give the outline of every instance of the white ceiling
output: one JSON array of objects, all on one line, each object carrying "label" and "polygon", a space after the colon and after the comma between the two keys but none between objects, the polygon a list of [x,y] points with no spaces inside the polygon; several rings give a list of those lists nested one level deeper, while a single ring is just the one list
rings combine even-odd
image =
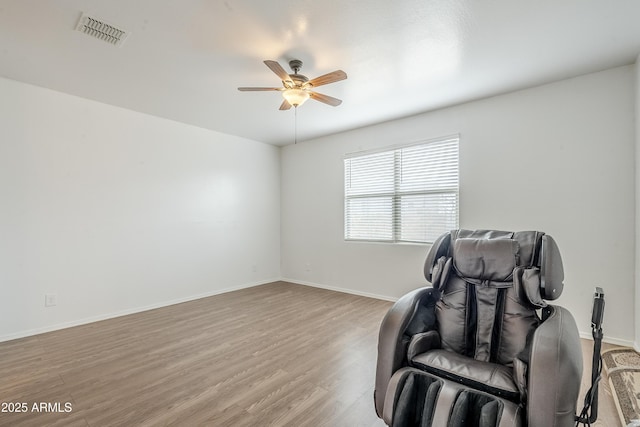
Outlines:
[{"label": "white ceiling", "polygon": [[[261,62],[266,59],[278,60],[289,72],[287,60],[296,58],[305,61],[301,73],[311,78],[342,68],[349,79],[319,88],[318,92],[343,99],[343,105],[334,108],[311,100],[297,110],[297,129],[299,141],[594,71],[634,62],[640,50],[640,0],[549,0],[527,1],[501,0],[276,0],[0,0],[0,76],[234,135],[278,145],[290,144],[294,138],[294,110],[278,111],[282,99],[279,92],[238,92],[238,86],[279,86],[281,81]],[[82,11],[132,32],[122,47],[115,47],[74,30]]]}]

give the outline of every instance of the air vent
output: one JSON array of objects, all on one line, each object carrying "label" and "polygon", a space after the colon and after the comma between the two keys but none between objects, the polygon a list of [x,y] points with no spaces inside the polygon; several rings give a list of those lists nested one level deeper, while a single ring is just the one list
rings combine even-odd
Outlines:
[{"label": "air vent", "polygon": [[126,39],[129,33],[125,30],[118,28],[99,19],[89,16],[83,13],[75,29],[77,30],[98,39],[119,47]]}]

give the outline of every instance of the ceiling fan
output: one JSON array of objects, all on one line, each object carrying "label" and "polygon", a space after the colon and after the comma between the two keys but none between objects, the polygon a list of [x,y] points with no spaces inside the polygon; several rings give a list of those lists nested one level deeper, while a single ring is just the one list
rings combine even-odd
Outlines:
[{"label": "ceiling fan", "polygon": [[346,73],[341,70],[337,70],[310,80],[305,76],[298,73],[302,66],[302,61],[295,59],[289,61],[289,66],[293,70],[293,74],[288,74],[277,61],[269,60],[263,61],[282,81],[283,87],[274,88],[268,87],[239,87],[238,91],[278,91],[282,92],[284,99],[279,109],[285,110],[302,105],[308,98],[333,106],[337,106],[341,104],[341,100],[333,97],[315,92],[312,89],[319,86],[336,82],[347,78]]}]

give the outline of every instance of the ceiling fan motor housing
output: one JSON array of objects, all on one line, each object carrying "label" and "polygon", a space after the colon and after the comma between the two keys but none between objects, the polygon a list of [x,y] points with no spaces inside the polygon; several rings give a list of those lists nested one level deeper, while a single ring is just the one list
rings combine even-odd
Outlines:
[{"label": "ceiling fan motor housing", "polygon": [[299,74],[290,74],[291,79],[293,82],[295,87],[301,87],[309,81],[309,80],[306,76]]}]

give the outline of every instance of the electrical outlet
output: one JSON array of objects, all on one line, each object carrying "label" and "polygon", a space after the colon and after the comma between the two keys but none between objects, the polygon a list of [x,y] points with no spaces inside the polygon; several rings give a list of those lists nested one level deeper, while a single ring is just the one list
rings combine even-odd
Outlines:
[{"label": "electrical outlet", "polygon": [[49,307],[56,306],[57,304],[57,295],[55,294],[45,294],[45,307]]},{"label": "electrical outlet", "polygon": [[305,270],[306,272],[310,272],[311,270],[311,263],[307,262],[306,264],[305,262]]},{"label": "electrical outlet", "polygon": [[255,265],[252,265],[252,272],[255,272],[253,273],[257,272],[257,265],[253,264]]}]

